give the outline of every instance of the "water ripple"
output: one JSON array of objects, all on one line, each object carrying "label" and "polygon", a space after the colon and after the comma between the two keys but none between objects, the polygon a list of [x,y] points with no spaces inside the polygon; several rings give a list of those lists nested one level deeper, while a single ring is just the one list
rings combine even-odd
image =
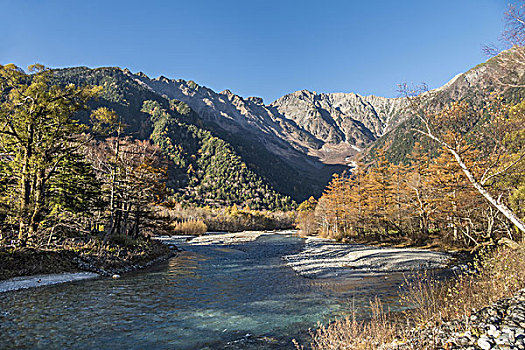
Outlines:
[{"label": "water ripple", "polygon": [[346,281],[314,280],[302,278],[289,269],[282,266],[281,256],[299,251],[303,241],[297,237],[278,235],[266,235],[255,241],[233,246],[187,246],[179,256],[146,271],[137,272],[116,280],[110,279],[90,280],[1,294],[0,302],[0,348],[57,349],[145,349],[199,349],[205,347],[212,349],[256,349],[293,348],[290,339],[304,335],[305,330],[329,319],[349,312],[354,305],[365,317],[369,299],[380,294],[395,305],[398,285],[403,281],[401,275],[392,275],[386,280],[382,277]]}]

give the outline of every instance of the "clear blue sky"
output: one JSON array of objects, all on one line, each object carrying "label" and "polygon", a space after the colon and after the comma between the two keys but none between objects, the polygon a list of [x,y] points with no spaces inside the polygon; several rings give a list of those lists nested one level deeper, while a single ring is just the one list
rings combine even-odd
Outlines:
[{"label": "clear blue sky", "polygon": [[302,89],[320,92],[353,92],[391,97],[396,95],[396,84],[403,82],[425,82],[432,88],[439,87],[458,73],[465,71],[486,59],[480,46],[496,41],[503,28],[503,16],[507,0],[337,0],[312,1],[266,0],[174,0],[170,1],[100,0],[0,0],[0,64],[14,63],[22,67],[37,62],[53,68],[83,65],[91,67],[110,66],[126,67],[135,72],[142,71],[151,77],[162,75],[172,78],[190,79],[218,91],[229,89],[242,96],[261,96],[268,103],[287,93]]}]

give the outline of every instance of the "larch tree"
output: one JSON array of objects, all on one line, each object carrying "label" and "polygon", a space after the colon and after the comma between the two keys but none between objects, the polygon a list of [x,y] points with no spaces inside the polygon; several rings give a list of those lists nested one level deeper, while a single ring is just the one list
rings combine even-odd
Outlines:
[{"label": "larch tree", "polygon": [[[525,233],[525,224],[507,205],[503,199],[503,193],[492,193],[490,184],[496,179],[506,176],[510,172],[522,165],[525,158],[525,146],[522,132],[525,128],[525,113],[508,113],[511,107],[496,101],[481,110],[477,110],[465,102],[454,102],[440,112],[429,112],[421,109],[414,111],[421,121],[422,127],[414,131],[431,139],[453,156],[459,167],[474,188],[492,205],[499,211],[523,233]],[[468,134],[475,135],[474,140],[478,142],[478,147],[483,150],[484,169],[481,174],[477,175],[473,166],[475,162],[468,159],[468,152],[473,146],[467,142],[466,138]]]},{"label": "larch tree", "polygon": [[417,218],[419,229],[415,238],[419,240],[423,237],[428,236],[430,228],[430,221],[435,211],[433,203],[434,194],[434,190],[430,185],[431,176],[430,167],[430,157],[423,150],[418,143],[410,156],[411,164],[406,181],[407,191],[409,200],[408,201],[409,211],[413,217]]},{"label": "larch tree", "polygon": [[322,204],[324,221],[326,226],[324,230],[329,236],[338,237],[343,223],[342,221],[344,216],[344,196],[345,192],[344,190],[346,179],[342,176],[338,174],[335,174],[332,180],[328,185],[325,190],[322,197]]}]

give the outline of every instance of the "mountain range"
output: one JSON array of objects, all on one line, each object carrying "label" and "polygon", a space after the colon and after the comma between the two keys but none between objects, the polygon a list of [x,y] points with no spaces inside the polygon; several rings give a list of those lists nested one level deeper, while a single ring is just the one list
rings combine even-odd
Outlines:
[{"label": "mountain range", "polygon": [[[401,162],[419,138],[410,130],[416,122],[407,111],[407,100],[403,98],[387,98],[375,96],[364,96],[354,93],[319,93],[303,90],[288,94],[267,105],[260,97],[241,97],[228,90],[217,92],[191,81],[163,77],[151,78],[142,73],[114,67],[90,69],[85,67],[55,69],[55,75],[61,83],[102,85],[104,89],[100,98],[92,103],[93,107],[106,106],[115,110],[125,120],[127,134],[137,138],[152,139],[159,144],[165,144],[155,132],[159,118],[152,118],[152,109],[144,109],[145,103],[155,103],[157,110],[162,110],[167,121],[172,120],[171,135],[169,141],[177,147],[165,150],[168,154],[178,147],[176,158],[184,160],[173,166],[173,175],[179,180],[170,182],[174,191],[191,203],[197,187],[207,199],[196,203],[217,205],[250,203],[259,207],[280,208],[282,203],[292,203],[287,197],[299,202],[312,195],[319,195],[334,172],[342,172],[356,155],[368,154],[377,147],[387,144],[389,157]],[[524,71],[500,70],[500,62],[513,54],[513,50],[509,50],[466,72],[458,75],[442,87],[426,92],[425,101],[436,110],[452,101],[467,100],[472,103],[481,103],[488,94],[500,89],[510,98],[523,98],[523,88],[510,87],[504,89],[496,82],[507,79],[524,81]],[[229,199],[220,198],[216,188],[198,187],[211,181],[228,183],[235,175],[209,175],[210,169],[204,169],[199,151],[210,138],[219,139],[237,161],[250,174],[235,180],[256,182],[267,190],[256,192],[242,188],[237,189],[246,196],[228,193]],[[272,192],[272,205],[264,204],[257,198],[267,196],[267,191]],[[225,159],[225,168],[238,169]],[[180,135],[194,134],[193,141]],[[187,173],[190,163],[195,175]]]}]

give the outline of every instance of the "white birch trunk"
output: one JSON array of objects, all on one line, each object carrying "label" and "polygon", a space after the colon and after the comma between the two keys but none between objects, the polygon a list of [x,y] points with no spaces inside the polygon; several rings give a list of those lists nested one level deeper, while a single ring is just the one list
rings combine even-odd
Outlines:
[{"label": "white birch trunk", "polygon": [[420,130],[415,130],[418,132],[425,135],[433,140],[446,147],[446,148],[454,157],[462,170],[475,189],[486,199],[499,211],[517,227],[521,232],[525,233],[525,224],[503,203],[498,202],[483,186],[474,176],[468,168],[464,162],[461,157],[452,147],[429,132],[425,132]]}]

